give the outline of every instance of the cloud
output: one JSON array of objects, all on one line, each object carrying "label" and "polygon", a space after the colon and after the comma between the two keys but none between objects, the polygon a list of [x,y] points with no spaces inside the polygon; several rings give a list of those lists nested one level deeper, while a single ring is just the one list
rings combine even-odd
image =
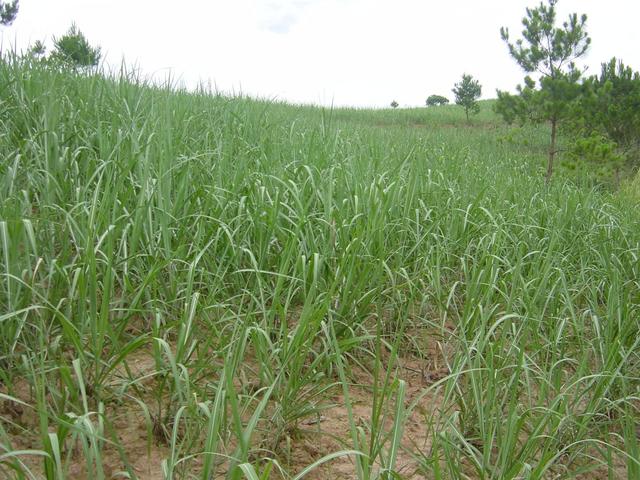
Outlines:
[{"label": "cloud", "polygon": [[281,1],[258,2],[260,22],[262,28],[273,33],[280,34],[286,34],[300,21],[308,7],[320,0],[279,0]]},{"label": "cloud", "polygon": [[285,34],[289,32],[293,26],[298,22],[299,16],[291,13],[286,13],[286,14],[279,16],[275,18],[269,19],[265,22],[264,28],[271,32],[279,34]]}]

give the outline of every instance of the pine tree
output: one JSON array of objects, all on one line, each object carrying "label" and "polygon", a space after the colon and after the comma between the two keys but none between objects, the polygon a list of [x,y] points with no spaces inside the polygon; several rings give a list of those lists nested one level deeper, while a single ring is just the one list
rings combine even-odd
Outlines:
[{"label": "pine tree", "polygon": [[585,29],[587,19],[586,15],[571,14],[561,26],[556,26],[556,6],[559,0],[548,0],[548,4],[541,3],[538,7],[526,10],[526,15],[522,21],[523,28],[522,38],[511,44],[508,28],[501,28],[501,37],[507,43],[510,54],[526,73],[539,75],[539,85],[527,74],[524,86],[518,86],[518,95],[514,96],[505,92],[498,91],[498,101],[495,108],[509,123],[519,117],[521,121],[548,122],[551,128],[546,179],[548,183],[552,175],[555,157],[558,126],[569,116],[571,103],[580,93],[579,81],[582,73],[576,66],[575,61],[581,57],[588,51],[591,41]]},{"label": "pine tree", "polygon": [[14,0],[11,2],[4,2],[0,1],[0,25],[8,26],[14,21],[17,15],[19,8],[19,0]]},{"label": "pine tree", "polygon": [[472,75],[463,74],[461,82],[455,84],[452,90],[455,96],[455,103],[464,107],[467,121],[469,121],[469,112],[476,114],[480,111],[479,105],[477,100],[480,98],[482,88],[478,81],[473,79]]},{"label": "pine tree", "polygon": [[101,56],[101,51],[100,47],[92,47],[84,35],[74,23],[65,35],[54,40],[54,50],[52,54],[52,59],[74,67],[91,67],[95,66],[99,63]]}]

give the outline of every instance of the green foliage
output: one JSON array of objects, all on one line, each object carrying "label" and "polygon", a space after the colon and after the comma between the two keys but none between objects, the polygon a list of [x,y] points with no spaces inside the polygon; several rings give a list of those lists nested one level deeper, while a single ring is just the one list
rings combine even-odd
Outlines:
[{"label": "green foliage", "polygon": [[449,103],[449,99],[443,96],[439,95],[431,95],[427,98],[426,102],[426,106],[434,106],[445,105]]},{"label": "green foliage", "polygon": [[77,68],[84,68],[97,66],[101,57],[101,51],[100,47],[92,47],[84,35],[74,23],[65,35],[59,38],[54,39],[54,50],[49,59]]},{"label": "green foliage", "polygon": [[636,171],[634,175],[629,181],[622,185],[620,190],[622,195],[628,201],[634,202],[636,206],[640,206],[640,171]]},{"label": "green foliage", "polygon": [[547,122],[551,123],[551,136],[546,179],[550,181],[556,150],[557,127],[569,116],[571,103],[576,99],[580,92],[578,85],[581,74],[574,62],[588,51],[591,41],[585,29],[587,16],[572,14],[560,27],[556,26],[556,5],[559,0],[549,0],[547,5],[542,3],[534,9],[527,8],[522,23],[523,27],[522,38],[511,44],[508,28],[500,29],[502,39],[507,43],[510,54],[526,73],[536,73],[540,76],[539,87],[529,75],[525,79],[525,85],[517,87],[519,99],[506,92],[498,91],[498,101],[494,109],[508,122],[513,122],[517,117],[520,121]]},{"label": "green foliage", "polygon": [[472,75],[463,74],[462,79],[458,84],[457,82],[452,90],[455,96],[456,104],[464,107],[467,120],[469,120],[469,113],[477,114],[480,109],[478,102],[479,97],[480,98],[482,89],[479,81],[473,79]]},{"label": "green foliage", "polygon": [[517,121],[524,124],[532,118],[532,114],[529,111],[530,102],[529,102],[522,96],[523,88],[519,85],[517,88],[520,95],[513,95],[508,92],[498,90],[497,93],[498,98],[493,107],[494,112],[499,115],[510,125]]},{"label": "green foliage", "polygon": [[634,71],[629,67],[613,58],[607,63],[603,63],[600,75],[591,76],[584,82],[582,95],[574,108],[572,122],[570,126],[572,132],[587,136],[597,133],[605,135],[627,153],[640,148],[640,73]]},{"label": "green foliage", "polygon": [[498,100],[494,105],[494,111],[500,115],[507,123],[511,124],[517,121],[522,124],[531,123],[538,124],[555,120],[556,122],[569,118],[572,114],[572,105],[582,92],[578,80],[579,76],[577,71],[567,73],[558,73],[555,78],[543,77],[539,80],[539,85],[529,76],[525,77],[524,85],[517,85],[517,95],[502,91],[498,91]]},{"label": "green foliage", "polygon": [[46,52],[46,47],[42,41],[37,40],[30,46],[27,52],[27,56],[36,59],[44,59]]},{"label": "green foliage", "polygon": [[559,0],[549,0],[547,6],[543,2],[535,9],[526,8],[526,16],[522,21],[523,29],[522,34],[523,38],[511,44],[508,28],[502,27],[500,31],[502,39],[507,43],[511,56],[528,73],[539,72],[542,76],[555,78],[560,72],[576,70],[575,61],[586,53],[591,43],[591,39],[587,34],[585,28],[587,16],[582,14],[579,19],[577,14],[571,14],[561,27],[556,27],[556,12],[555,7]]},{"label": "green foliage", "polygon": [[11,2],[4,2],[0,1],[0,25],[8,26],[14,21],[17,15],[19,8],[19,0],[14,0]]},{"label": "green foliage", "polygon": [[629,174],[637,168],[638,152],[640,145],[640,75],[614,58],[603,64],[600,75],[591,76],[581,85],[581,94],[571,106],[570,115],[563,127],[573,140],[570,149],[570,158],[589,162],[593,172],[605,182],[613,178],[616,185],[620,183],[620,173]]},{"label": "green foliage", "polygon": [[399,105],[397,101],[393,100],[390,105],[394,109],[398,107]]},{"label": "green foliage", "polygon": [[592,176],[603,182],[607,182],[613,179],[617,185],[620,180],[620,171],[623,167],[625,162],[625,157],[620,151],[617,144],[609,136],[593,132],[586,136],[579,136],[570,143],[568,153],[569,165],[581,164],[583,166],[588,166],[592,173]]}]

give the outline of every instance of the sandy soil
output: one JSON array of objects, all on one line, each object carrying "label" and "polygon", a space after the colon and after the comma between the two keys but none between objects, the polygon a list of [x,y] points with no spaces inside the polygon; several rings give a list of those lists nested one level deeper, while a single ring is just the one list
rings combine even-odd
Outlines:
[{"label": "sandy soil", "polygon": [[[427,417],[443,407],[443,394],[439,388],[428,388],[448,374],[447,364],[442,344],[434,339],[428,345],[427,358],[405,357],[398,360],[396,375],[406,382],[405,407],[416,404],[405,425],[402,440],[402,447],[397,457],[396,469],[406,480],[428,478],[420,468],[416,453],[423,452],[426,456],[431,448]],[[120,453],[126,455],[135,474],[140,480],[159,480],[163,478],[161,462],[171,454],[165,442],[159,440],[139,403],[129,395],[107,404],[106,413],[123,448],[122,453],[114,445],[106,443],[102,450],[107,478],[125,478],[119,473],[125,469]],[[324,411],[321,417],[302,420],[291,438],[279,450],[278,461],[289,473],[296,473],[326,455],[352,446],[349,419],[342,388],[335,388],[327,401],[333,406]],[[4,399],[0,401],[0,415],[11,422],[5,426],[12,439],[14,449],[39,449],[40,440],[36,434],[38,421],[35,410]],[[354,416],[360,426],[367,430],[372,415],[373,399],[371,393],[372,375],[362,367],[352,364],[349,369],[352,382],[348,390]],[[141,351],[130,358],[128,364],[132,377],[137,379],[138,392],[142,392],[146,398],[140,398],[151,409],[153,404],[151,393],[156,381],[152,374],[155,367],[151,352]],[[305,478],[315,480],[356,478],[356,468],[353,457],[340,457],[315,468]],[[69,479],[87,479],[82,451],[79,445],[66,447],[75,450],[69,470]],[[13,394],[29,404],[34,404],[33,395],[26,381],[16,383]],[[36,472],[42,473],[42,461],[36,457],[24,456],[24,462]],[[606,470],[575,477],[584,480],[607,478]],[[113,387],[126,376],[123,369],[114,372]],[[197,459],[188,464],[192,473],[196,473],[201,462]],[[390,414],[382,428],[387,432],[391,429],[392,419]],[[615,468],[622,478],[626,478],[625,465]],[[248,358],[246,372],[255,372],[256,368]],[[391,415],[395,398],[385,404]],[[548,478],[562,478],[560,472]],[[238,386],[247,381],[238,379]],[[233,445],[227,445],[231,452]]]}]

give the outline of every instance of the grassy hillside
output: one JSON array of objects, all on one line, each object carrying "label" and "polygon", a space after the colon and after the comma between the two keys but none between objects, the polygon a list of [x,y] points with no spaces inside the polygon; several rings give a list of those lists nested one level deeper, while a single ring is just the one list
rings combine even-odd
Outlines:
[{"label": "grassy hillside", "polygon": [[154,478],[275,478],[446,479],[639,478],[640,270],[640,215],[635,205],[614,194],[587,189],[559,177],[546,187],[541,176],[546,134],[543,129],[509,130],[495,119],[487,105],[469,126],[455,107],[393,111],[333,110],[187,93],[147,86],[132,78],[83,77],[4,61],[0,66],[0,478]]}]

